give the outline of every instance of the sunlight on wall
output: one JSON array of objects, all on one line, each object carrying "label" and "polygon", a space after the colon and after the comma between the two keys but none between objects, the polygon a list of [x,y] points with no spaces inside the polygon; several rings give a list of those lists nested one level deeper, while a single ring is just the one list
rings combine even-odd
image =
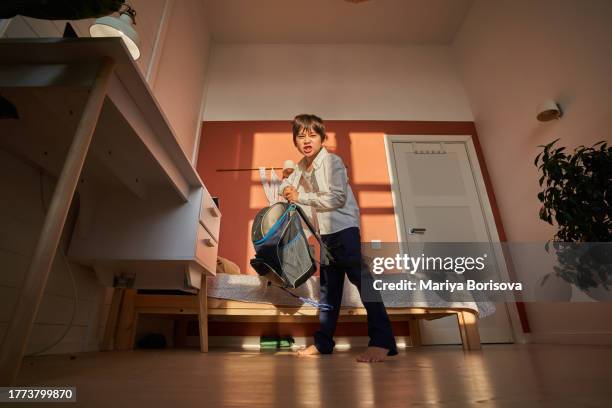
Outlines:
[{"label": "sunlight on wall", "polygon": [[354,191],[361,210],[362,239],[365,243],[375,239],[385,242],[395,242],[397,238],[395,222],[395,216],[393,207],[384,141],[384,132],[349,132],[348,136],[350,148],[349,152],[350,162],[349,175],[351,185]]},{"label": "sunlight on wall", "polygon": [[[285,160],[290,159],[297,163],[302,157],[293,144],[290,123],[244,122],[204,123],[202,141],[198,165],[198,171],[212,195],[219,196],[223,215],[220,236],[219,254],[237,263],[241,269],[241,273],[255,273],[248,264],[254,253],[250,235],[252,222],[258,211],[266,207],[268,203],[257,169],[261,166],[266,167],[268,178],[272,167],[282,167]],[[340,156],[347,167],[350,184],[360,207],[361,215],[361,235],[364,243],[375,239],[385,242],[396,242],[397,236],[384,142],[384,131],[369,130],[373,126],[359,121],[336,122],[326,122],[328,129],[328,138],[325,144],[329,151]],[[216,172],[218,169],[248,169],[241,171]],[[276,170],[277,177],[281,175],[281,170]]]},{"label": "sunlight on wall", "polygon": [[[245,265],[242,269],[241,273],[244,274],[257,275],[256,271],[250,266],[249,260],[255,257],[255,251],[251,239],[250,233],[247,235],[246,244],[247,251],[246,256],[246,261],[247,261]],[[252,229],[254,219],[248,220],[248,231],[250,232]]]},{"label": "sunlight on wall", "polygon": [[353,183],[377,183],[389,185],[389,179],[384,142],[384,133],[374,132],[363,133],[359,132],[349,132],[350,148],[350,153],[352,160],[356,165],[350,168]]},{"label": "sunlight on wall", "polygon": [[[338,138],[336,132],[329,132],[325,145],[328,150],[341,156],[348,169],[349,181],[361,209],[362,240],[366,241],[377,239],[384,241],[397,241],[393,206],[391,196],[387,163],[384,142],[384,133],[376,132],[351,132]],[[266,175],[269,180],[271,167],[281,167],[285,160],[290,159],[297,163],[302,158],[292,142],[291,132],[256,132],[253,136],[251,168],[267,167]],[[251,183],[249,197],[249,209],[257,211],[268,205],[258,171],[250,171]],[[276,170],[277,176],[281,177],[281,170]]]},{"label": "sunlight on wall", "polygon": [[375,187],[381,187],[383,191],[358,190],[355,194],[361,208],[368,209],[376,209],[387,210],[392,207],[392,202],[389,195],[389,185],[381,184],[376,184]]},{"label": "sunlight on wall", "polygon": [[[253,183],[250,187],[249,202],[249,207],[250,209],[258,211],[263,208],[268,206],[269,204],[267,199],[262,185],[259,179],[259,172],[253,171]],[[270,173],[268,169],[265,174],[269,178]],[[277,170],[276,173],[280,178],[280,171]]]}]

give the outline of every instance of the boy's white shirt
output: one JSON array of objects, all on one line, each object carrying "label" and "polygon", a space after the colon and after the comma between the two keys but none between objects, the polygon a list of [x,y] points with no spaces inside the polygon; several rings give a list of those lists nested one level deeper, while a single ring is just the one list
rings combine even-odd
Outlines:
[{"label": "boy's white shirt", "polygon": [[297,204],[310,208],[304,208],[306,214],[313,214],[317,219],[312,221],[317,224],[322,235],[334,233],[350,227],[360,227],[359,209],[353,193],[348,181],[347,171],[341,158],[335,154],[329,153],[324,146],[313,161],[312,175],[318,187],[317,191],[313,191],[311,184],[303,177],[303,173],[306,169],[306,162],[305,157],[300,161],[291,175],[280,184],[279,191],[282,193],[286,187],[291,186],[295,187],[299,194]]}]

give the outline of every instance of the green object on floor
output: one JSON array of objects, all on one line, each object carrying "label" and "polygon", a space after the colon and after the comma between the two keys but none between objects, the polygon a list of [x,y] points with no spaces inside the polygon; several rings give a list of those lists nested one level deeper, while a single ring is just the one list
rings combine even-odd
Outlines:
[{"label": "green object on floor", "polygon": [[261,336],[260,339],[260,349],[264,350],[265,349],[277,349],[278,347],[278,337],[268,336]]},{"label": "green object on floor", "polygon": [[291,348],[295,342],[293,338],[289,336],[285,337],[281,337],[279,340],[279,348]]},{"label": "green object on floor", "polygon": [[260,336],[260,350],[266,350],[284,348],[291,348],[294,343],[295,343],[294,339],[290,336]]}]

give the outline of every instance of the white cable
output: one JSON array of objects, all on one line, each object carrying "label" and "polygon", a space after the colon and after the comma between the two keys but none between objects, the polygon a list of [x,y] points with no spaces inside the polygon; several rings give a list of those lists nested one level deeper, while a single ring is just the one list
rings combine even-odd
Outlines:
[{"label": "white cable", "polygon": [[[29,354],[25,355],[27,357],[39,355],[51,349],[61,342],[66,336],[72,327],[76,316],[78,305],[78,294],[76,282],[73,272],[70,266],[66,255],[60,241],[59,249],[57,252],[61,253],[61,255],[66,267],[72,283],[74,296],[73,311],[70,320],[61,336],[56,341],[42,349]],[[47,209],[44,200],[43,170],[39,168],[39,176],[40,196],[41,204],[43,212],[43,216],[46,215]]]}]

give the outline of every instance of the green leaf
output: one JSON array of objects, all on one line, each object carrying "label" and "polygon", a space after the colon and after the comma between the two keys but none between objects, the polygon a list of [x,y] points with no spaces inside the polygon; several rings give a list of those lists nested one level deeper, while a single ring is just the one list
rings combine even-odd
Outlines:
[{"label": "green leaf", "polygon": [[538,161],[541,155],[542,155],[541,151],[536,157],[534,161],[534,165],[537,166]]}]

